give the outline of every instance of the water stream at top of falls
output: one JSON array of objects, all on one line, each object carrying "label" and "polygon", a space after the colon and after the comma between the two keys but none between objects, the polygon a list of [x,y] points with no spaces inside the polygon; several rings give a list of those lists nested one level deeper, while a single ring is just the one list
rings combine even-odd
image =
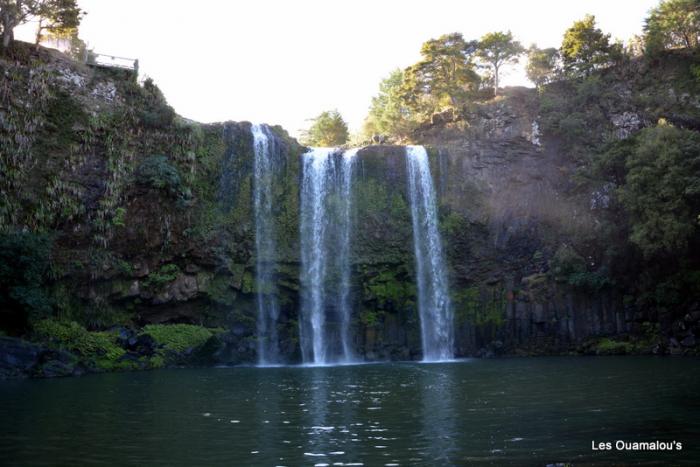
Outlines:
[{"label": "water stream at top of falls", "polygon": [[279,315],[279,307],[274,289],[275,285],[275,262],[276,246],[274,224],[274,219],[272,213],[272,185],[275,179],[275,161],[276,145],[266,126],[254,124],[251,129],[254,142],[254,178],[253,188],[256,256],[256,281],[258,289],[256,296],[258,313],[257,322],[257,348],[258,364],[263,365],[275,364],[280,362],[277,326]]},{"label": "water stream at top of falls", "polygon": [[454,339],[453,320],[444,255],[438,227],[436,199],[427,153],[423,146],[406,146],[408,186],[412,220],[416,270],[416,279],[418,290],[418,305],[420,318],[423,355],[423,361],[440,361],[454,359]]},{"label": "water stream at top of falls", "polygon": [[353,362],[354,358],[350,325],[352,309],[350,301],[351,279],[350,248],[352,224],[352,179],[356,150],[342,151],[332,148],[313,148],[302,156],[303,171],[301,193],[301,261],[302,303],[299,324],[302,357],[305,363],[320,364]]}]

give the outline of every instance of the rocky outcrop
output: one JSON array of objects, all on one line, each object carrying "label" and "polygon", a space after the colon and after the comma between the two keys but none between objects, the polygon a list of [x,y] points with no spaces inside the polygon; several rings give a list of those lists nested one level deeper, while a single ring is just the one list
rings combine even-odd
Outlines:
[{"label": "rocky outcrop", "polygon": [[75,355],[65,351],[49,349],[43,346],[15,338],[7,337],[0,337],[0,379],[35,377],[48,377],[75,376],[83,374],[86,370]]}]

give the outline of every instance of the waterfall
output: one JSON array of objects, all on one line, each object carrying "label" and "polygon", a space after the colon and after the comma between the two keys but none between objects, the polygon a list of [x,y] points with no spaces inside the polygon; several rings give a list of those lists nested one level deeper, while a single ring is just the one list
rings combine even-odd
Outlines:
[{"label": "waterfall", "polygon": [[445,263],[438,227],[436,200],[426,149],[422,146],[406,146],[408,185],[412,220],[416,270],[416,278],[418,289],[418,306],[420,317],[423,354],[423,361],[433,361],[448,360],[454,357],[454,345],[453,316],[451,308]]},{"label": "waterfall", "polygon": [[341,214],[339,223],[341,231],[338,244],[340,277],[339,310],[341,324],[340,335],[344,362],[354,361],[354,353],[351,346],[350,325],[352,313],[352,309],[350,301],[351,279],[350,245],[352,225],[352,182],[355,157],[359,149],[351,149],[343,153],[341,176],[341,194],[340,198]]},{"label": "waterfall", "polygon": [[350,301],[350,235],[351,229],[352,177],[356,150],[342,153],[332,148],[313,148],[303,155],[303,169],[301,193],[301,256],[302,308],[300,312],[300,339],[303,360],[307,363],[322,364],[353,361],[350,333],[350,319],[352,312]]},{"label": "waterfall", "polygon": [[269,130],[265,126],[255,124],[251,129],[254,141],[254,168],[253,187],[256,255],[256,282],[257,286],[256,299],[258,312],[257,325],[257,345],[258,363],[262,365],[279,363],[279,354],[277,328],[277,323],[279,316],[279,307],[275,294],[275,273],[274,269],[276,249],[274,222],[272,211],[272,185],[275,180],[275,168],[274,159],[275,153],[274,140],[269,134]]}]

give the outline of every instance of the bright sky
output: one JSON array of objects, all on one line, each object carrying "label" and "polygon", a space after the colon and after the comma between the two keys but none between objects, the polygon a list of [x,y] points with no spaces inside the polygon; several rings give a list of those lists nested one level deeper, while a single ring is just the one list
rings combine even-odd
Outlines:
[{"label": "bright sky", "polygon": [[[78,0],[86,12],[79,34],[97,52],[139,59],[142,73],[153,78],[177,112],[185,117],[204,122],[239,120],[280,124],[294,135],[309,124],[306,120],[325,110],[337,108],[355,131],[359,128],[380,80],[397,67],[403,68],[417,61],[422,42],[446,33],[461,32],[468,39],[476,39],[489,31],[510,30],[525,47],[534,42],[541,47],[558,47],[565,29],[588,12],[596,16],[599,27],[616,38],[626,39],[641,32],[643,18],[659,0],[479,0],[361,0],[345,1],[321,0],[248,0],[239,2],[210,0]],[[529,85],[522,70],[515,69],[501,79],[504,85]],[[26,31],[17,36],[27,39]]]}]

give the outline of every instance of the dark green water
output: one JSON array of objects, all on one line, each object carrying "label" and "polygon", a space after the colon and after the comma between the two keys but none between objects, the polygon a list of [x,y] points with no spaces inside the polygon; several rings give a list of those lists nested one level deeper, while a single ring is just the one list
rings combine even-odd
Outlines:
[{"label": "dark green water", "polygon": [[[445,364],[386,364],[317,368],[228,368],[92,375],[80,378],[0,382],[0,465],[219,465],[236,466],[359,465],[542,465],[552,462],[571,462],[577,465],[616,463],[654,465],[700,465],[700,360],[637,357],[579,358],[477,360]],[[681,441],[684,449],[679,452],[592,452],[591,442],[618,441]]]}]

